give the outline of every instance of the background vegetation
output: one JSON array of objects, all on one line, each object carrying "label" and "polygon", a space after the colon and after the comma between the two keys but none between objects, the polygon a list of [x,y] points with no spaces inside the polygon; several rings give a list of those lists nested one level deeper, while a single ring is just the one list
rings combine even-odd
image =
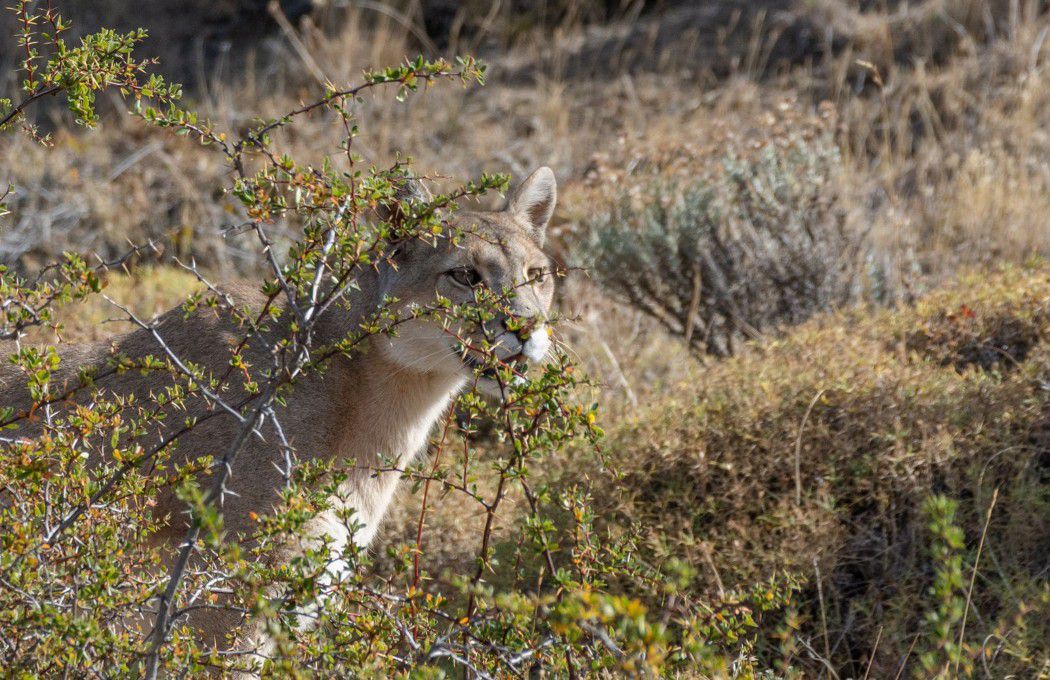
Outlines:
[{"label": "background vegetation", "polygon": [[[68,3],[84,34],[102,17],[130,30],[145,22],[154,34],[136,53],[161,55],[158,70],[186,84],[188,105],[218,129],[242,133],[311,99],[330,81],[341,85],[412,55],[475,54],[488,62],[485,88],[430,87],[402,102],[392,90],[354,103],[361,163],[386,168],[403,152],[439,189],[495,169],[521,176],[537,164],[551,164],[561,183],[550,247],[571,272],[561,284],[559,341],[598,386],[576,388],[608,435],[598,447],[562,443],[531,468],[531,485],[548,495],[551,522],[568,542],[549,550],[607,598],[599,601],[578,588],[562,607],[500,603],[508,631],[540,616],[567,646],[590,644],[581,674],[662,673],[677,677],[1050,677],[1050,479],[1050,268],[1042,258],[1050,254],[1050,6],[1042,0],[587,2],[536,3],[276,3],[210,3],[175,22],[116,3]],[[62,107],[45,103],[30,119],[50,145],[8,132],[0,149],[0,180],[12,184],[0,255],[10,271],[32,276],[67,250],[114,261],[133,243],[153,242],[105,276],[109,294],[144,318],[180,303],[196,280],[173,264],[192,260],[209,277],[259,276],[267,262],[222,229],[242,219],[228,185],[228,159],[112,111],[128,105],[101,93],[102,126],[76,129]],[[484,509],[418,484],[406,491],[361,573],[402,589],[421,563],[427,597],[454,594],[474,566]],[[515,563],[534,511],[519,487],[502,504],[493,547],[494,567],[484,581],[507,597],[536,595],[536,565]],[[333,152],[343,135],[331,112],[303,117],[280,138],[283,149],[297,159]],[[120,332],[108,306],[92,297],[59,313],[64,343]],[[481,461],[499,460],[506,445],[479,421],[471,439]],[[275,221],[271,234],[286,243],[298,238],[294,221]],[[421,469],[439,480],[454,461],[431,457]],[[412,667],[448,671],[451,662],[426,659]],[[534,672],[568,673],[546,657]],[[544,640],[521,634],[515,654]],[[37,329],[29,339],[54,342],[55,332]]]}]

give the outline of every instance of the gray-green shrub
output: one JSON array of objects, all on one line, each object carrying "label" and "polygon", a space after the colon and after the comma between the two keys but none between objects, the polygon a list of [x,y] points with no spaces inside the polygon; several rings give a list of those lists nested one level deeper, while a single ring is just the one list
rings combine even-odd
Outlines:
[{"label": "gray-green shrub", "polygon": [[732,155],[725,158],[719,171],[689,183],[660,183],[649,186],[640,200],[625,198],[589,225],[584,264],[603,285],[661,323],[673,334],[685,336],[696,351],[721,356],[731,355],[740,338],[756,338],[783,325],[798,323],[815,313],[857,298],[867,245],[865,235],[849,229],[834,180],[841,167],[838,150],[829,140],[792,138],[782,145],[771,144],[752,156]]}]

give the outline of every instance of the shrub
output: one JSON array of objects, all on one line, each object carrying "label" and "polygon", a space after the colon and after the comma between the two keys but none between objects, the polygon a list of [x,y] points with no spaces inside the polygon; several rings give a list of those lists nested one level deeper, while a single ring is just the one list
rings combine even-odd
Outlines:
[{"label": "shrub", "polygon": [[795,137],[783,145],[770,145],[753,157],[731,156],[724,160],[721,174],[686,185],[655,185],[640,202],[626,198],[590,225],[585,265],[604,286],[685,339],[697,352],[729,356],[740,338],[757,338],[784,325],[798,323],[813,315],[858,297],[861,269],[867,246],[863,235],[850,232],[832,180],[840,168],[837,150],[825,139],[805,140]]},{"label": "shrub", "polygon": [[[941,494],[929,497],[922,509],[929,522],[929,530],[932,538],[931,557],[936,569],[933,585],[928,592],[936,601],[936,606],[926,613],[926,623],[930,631],[922,646],[928,648],[920,653],[921,676],[925,677],[952,678],[951,670],[954,666],[956,673],[964,657],[964,649],[959,647],[956,637],[968,604],[966,594],[961,551],[965,548],[965,533],[956,523],[957,503]],[[963,667],[965,676],[972,672],[972,663],[968,660]]]},{"label": "shrub", "polygon": [[[696,567],[689,589],[701,603],[734,583],[750,583],[777,570],[805,576],[804,588],[792,607],[765,622],[756,636],[759,667],[772,667],[785,658],[806,678],[831,668],[844,677],[919,677],[929,678],[947,668],[947,677],[974,677],[1042,677],[1050,662],[1045,554],[1050,538],[1047,460],[1049,392],[1050,266],[974,273],[917,301],[914,307],[870,312],[851,310],[815,319],[741,355],[700,368],[683,366],[682,391],[652,403],[635,418],[610,431],[602,447],[619,477],[606,479],[594,495],[599,528],[637,527],[638,559],[658,570],[673,570],[681,561]],[[1004,363],[962,365],[908,346],[910,337],[934,325],[949,348],[969,344],[976,328],[992,333],[1008,318],[1030,327],[1035,340],[1024,355]],[[562,474],[567,481],[588,473],[588,465],[567,464]],[[965,324],[942,324],[942,318],[969,309]],[[964,631],[961,621],[969,598],[969,614]],[[644,589],[630,591],[645,601]]]}]

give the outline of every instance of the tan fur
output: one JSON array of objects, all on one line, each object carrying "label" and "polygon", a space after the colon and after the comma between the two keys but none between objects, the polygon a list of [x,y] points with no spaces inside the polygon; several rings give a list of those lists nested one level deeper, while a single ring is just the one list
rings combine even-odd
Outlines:
[{"label": "tan fur", "polygon": [[[382,458],[406,467],[424,448],[433,425],[473,373],[452,350],[452,341],[435,320],[415,320],[406,325],[397,338],[376,337],[359,355],[333,357],[323,372],[302,375],[276,414],[300,461],[330,459],[354,469],[344,488],[364,528],[350,538],[332,512],[314,521],[311,535],[331,535],[339,546],[352,539],[364,546],[372,540],[394,494],[399,475],[394,472],[375,474]],[[401,307],[431,303],[437,292],[458,302],[469,302],[474,295],[446,273],[458,267],[474,267],[492,289],[517,288],[512,305],[515,315],[545,318],[553,292],[553,276],[527,284],[528,272],[549,265],[541,249],[544,230],[555,201],[553,173],[542,167],[525,182],[502,212],[457,214],[457,223],[476,232],[456,247],[442,239],[436,248],[418,243],[398,254],[398,267],[384,266],[360,275],[361,290],[350,298],[351,314],[338,307],[319,320],[315,343],[334,342],[352,330],[361,316],[395,296]],[[233,538],[250,533],[254,524],[249,514],[271,512],[286,481],[279,470],[285,459],[272,424],[262,426],[264,441],[252,436],[235,458],[222,507],[226,527]],[[157,328],[174,353],[219,375],[227,371],[231,345],[244,335],[225,313],[205,309],[186,319],[179,308],[161,316]],[[114,352],[132,357],[165,355],[149,331],[137,330],[104,345],[65,347],[53,384],[75,384],[79,368],[103,365]],[[208,453],[220,459],[240,426],[230,415],[221,415],[203,421],[179,440],[173,462],[192,460]],[[135,394],[142,403],[172,380],[168,377],[130,372],[101,378],[95,388],[107,394]],[[186,533],[184,508],[170,490],[157,499],[158,539],[175,549]],[[29,404],[20,372],[8,366],[0,375],[5,404],[23,408]],[[219,642],[236,622],[236,617],[206,613],[193,622],[209,639]],[[256,370],[270,366],[268,348],[281,329],[251,343],[244,354]],[[223,288],[240,304],[259,309],[264,299],[254,286],[236,285]],[[177,412],[142,441],[146,445],[183,423],[186,413]],[[508,357],[531,348],[508,333],[500,350]],[[231,404],[245,399],[236,377],[222,397]],[[191,404],[189,415],[205,415],[206,406],[199,399]],[[16,434],[31,437],[36,430],[30,424]],[[82,389],[73,400],[86,400],[91,391]]]}]

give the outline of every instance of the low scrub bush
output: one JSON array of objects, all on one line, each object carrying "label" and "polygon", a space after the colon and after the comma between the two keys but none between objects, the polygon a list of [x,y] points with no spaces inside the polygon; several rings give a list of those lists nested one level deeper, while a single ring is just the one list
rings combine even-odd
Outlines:
[{"label": "low scrub bush", "polygon": [[[783,569],[804,578],[804,589],[794,608],[763,626],[755,653],[764,665],[787,672],[786,659],[806,678],[834,668],[840,677],[1044,677],[1050,668],[1049,589],[1045,568],[1050,536],[1047,453],[1050,406],[1050,320],[1050,268],[1044,264],[965,276],[959,283],[922,298],[911,308],[872,312],[850,311],[813,320],[777,340],[754,344],[747,353],[681,376],[692,387],[657,403],[608,435],[603,447],[619,477],[606,480],[606,492],[595,494],[600,527],[639,527],[639,559],[658,569],[674,569],[682,560],[696,569],[690,589],[704,598]],[[956,359],[958,350],[1005,327],[1023,327],[1030,342],[1025,352],[989,365]],[[937,353],[913,339],[930,337],[930,327],[938,328]],[[563,475],[574,479],[582,470],[570,464]]]},{"label": "low scrub bush", "polygon": [[850,231],[834,180],[841,167],[837,149],[825,138],[807,140],[794,136],[782,144],[771,144],[753,155],[733,155],[723,160],[721,172],[686,184],[657,184],[640,199],[628,197],[589,225],[585,265],[607,289],[660,322],[672,333],[683,336],[697,352],[731,356],[741,339],[755,339],[786,324],[794,324],[858,297],[867,246],[864,234]]}]

